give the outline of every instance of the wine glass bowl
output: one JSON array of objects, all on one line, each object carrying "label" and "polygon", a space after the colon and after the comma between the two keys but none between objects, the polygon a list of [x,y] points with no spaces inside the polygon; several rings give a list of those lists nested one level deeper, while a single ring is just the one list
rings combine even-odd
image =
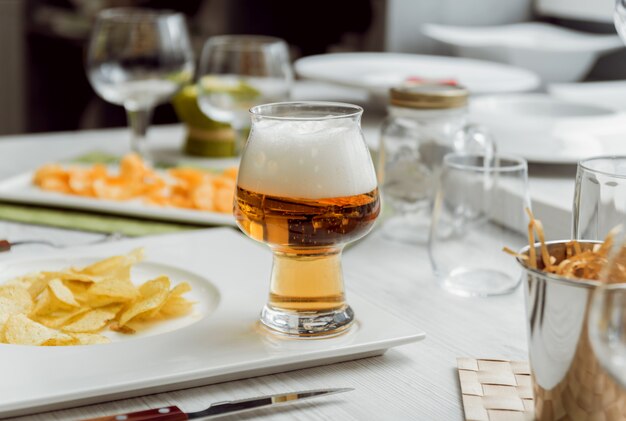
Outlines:
[{"label": "wine glass bowl", "polygon": [[244,143],[244,132],[250,125],[249,109],[256,105],[284,101],[289,98],[293,77],[287,44],[279,38],[247,35],[225,35],[211,37],[205,44],[201,57],[198,75],[198,101],[200,109],[210,118],[222,122],[231,124],[238,136],[236,148],[239,153]]},{"label": "wine glass bowl", "polygon": [[174,12],[135,8],[116,8],[102,11],[98,16],[90,40],[86,66],[88,78],[96,93],[108,102],[122,106],[126,109],[133,136],[131,142],[132,150],[147,158],[148,153],[145,141],[146,134],[153,108],[166,101],[193,78],[194,61],[184,16]]}]

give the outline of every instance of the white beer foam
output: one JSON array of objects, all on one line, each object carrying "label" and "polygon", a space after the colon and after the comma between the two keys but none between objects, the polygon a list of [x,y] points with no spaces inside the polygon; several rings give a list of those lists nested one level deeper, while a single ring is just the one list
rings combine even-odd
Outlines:
[{"label": "white beer foam", "polygon": [[237,186],[254,192],[277,196],[310,199],[315,199],[350,196],[370,192],[376,188],[377,182],[371,159],[360,130],[353,122],[346,119],[329,119],[331,120],[303,121],[265,120],[254,124],[241,162]]}]

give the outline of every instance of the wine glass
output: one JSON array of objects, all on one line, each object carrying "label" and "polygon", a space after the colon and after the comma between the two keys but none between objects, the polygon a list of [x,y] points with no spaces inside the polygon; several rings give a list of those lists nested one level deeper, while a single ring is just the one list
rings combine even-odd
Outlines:
[{"label": "wine glass", "polygon": [[589,338],[594,352],[600,364],[622,387],[626,389],[626,243],[624,243],[624,234],[620,233],[611,253],[609,261],[603,272],[602,277],[603,284],[596,287],[591,300],[588,322]]},{"label": "wine glass", "polygon": [[287,44],[281,39],[272,37],[244,35],[212,36],[204,45],[198,75],[198,101],[200,109],[211,119],[230,124],[236,133],[234,153],[239,154],[245,142],[246,132],[250,125],[250,118],[248,111],[252,106],[288,100],[293,79]]},{"label": "wine glass", "polygon": [[597,288],[593,295],[589,316],[589,336],[594,352],[602,366],[622,387],[626,388],[626,284],[618,284],[604,285]]},{"label": "wine glass", "polygon": [[626,43],[626,0],[616,0],[616,4],[613,17],[614,17],[614,24],[617,31],[622,40]]},{"label": "wine glass", "polygon": [[150,162],[150,158],[146,143],[146,134],[154,107],[166,101],[193,78],[194,60],[184,16],[176,12],[136,8],[115,8],[102,11],[98,16],[91,36],[86,67],[89,80],[96,92],[105,100],[114,104],[124,106],[132,133],[131,142],[131,149]]}]

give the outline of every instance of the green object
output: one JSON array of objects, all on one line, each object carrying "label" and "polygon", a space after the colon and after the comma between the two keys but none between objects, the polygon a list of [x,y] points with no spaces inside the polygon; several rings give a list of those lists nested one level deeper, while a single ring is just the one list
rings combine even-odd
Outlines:
[{"label": "green object", "polygon": [[125,236],[144,236],[187,231],[192,229],[207,228],[193,225],[154,221],[121,216],[78,211],[72,210],[13,204],[0,201],[0,219],[15,222],[69,229],[105,233],[119,233]]},{"label": "green object", "polygon": [[235,134],[230,125],[212,120],[205,115],[199,108],[197,101],[198,88],[194,85],[190,85],[185,87],[172,99],[172,103],[179,118],[186,126],[187,130],[187,135],[184,149],[185,153],[195,156],[214,157],[230,157],[235,155]]},{"label": "green object", "polygon": [[71,163],[83,164],[88,165],[99,164],[112,165],[120,163],[120,157],[115,155],[100,151],[92,151],[80,156],[71,159]]}]

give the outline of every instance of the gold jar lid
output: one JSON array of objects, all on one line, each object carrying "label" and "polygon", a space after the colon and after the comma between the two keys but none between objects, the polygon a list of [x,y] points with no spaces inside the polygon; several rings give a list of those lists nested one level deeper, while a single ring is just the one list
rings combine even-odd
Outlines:
[{"label": "gold jar lid", "polygon": [[390,104],[394,106],[418,109],[440,109],[459,108],[467,105],[469,93],[465,87],[440,84],[426,83],[422,84],[416,84],[390,88]]}]

